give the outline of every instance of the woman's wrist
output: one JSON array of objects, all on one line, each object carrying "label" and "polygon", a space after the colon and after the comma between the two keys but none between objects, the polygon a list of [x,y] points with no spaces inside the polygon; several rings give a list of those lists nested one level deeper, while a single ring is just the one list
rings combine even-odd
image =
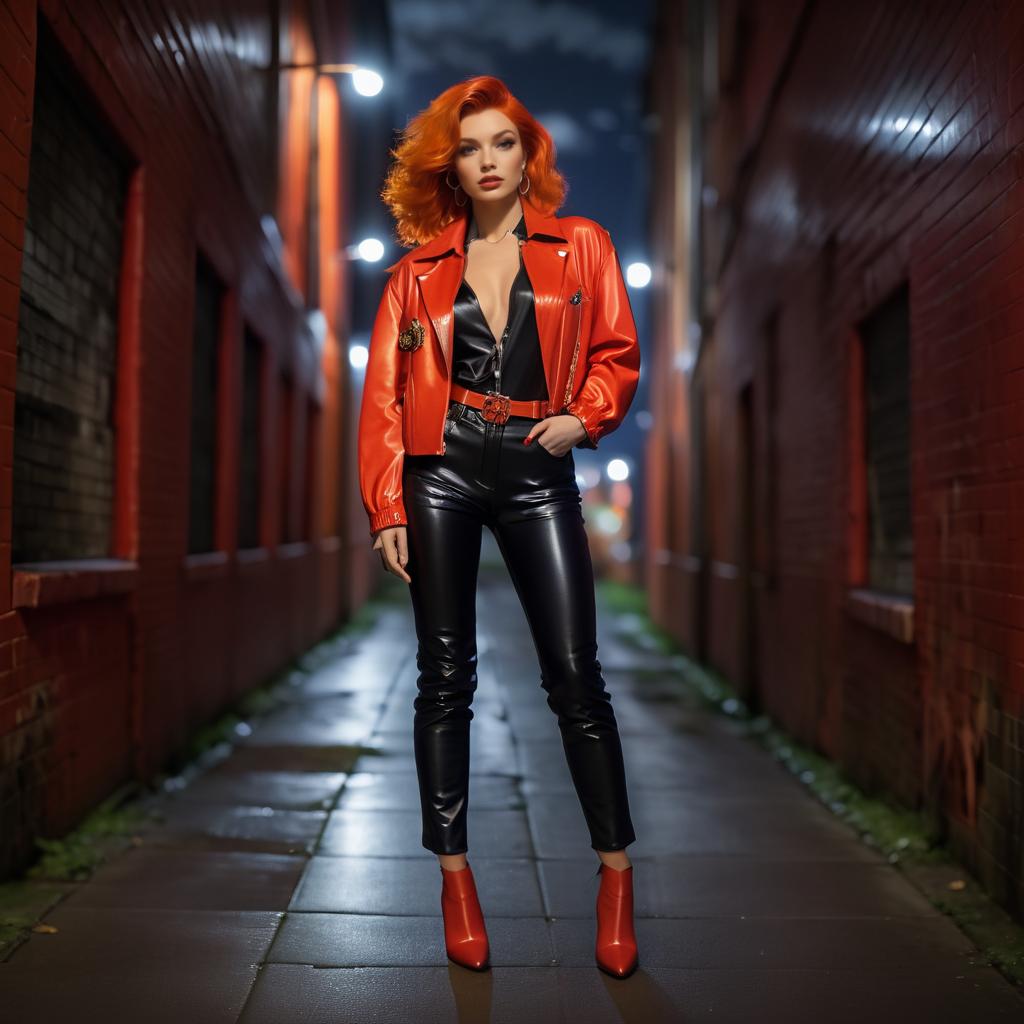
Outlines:
[{"label": "woman's wrist", "polygon": [[580,426],[581,432],[579,440],[582,440],[590,436],[582,419],[576,413],[566,413],[575,419]]}]

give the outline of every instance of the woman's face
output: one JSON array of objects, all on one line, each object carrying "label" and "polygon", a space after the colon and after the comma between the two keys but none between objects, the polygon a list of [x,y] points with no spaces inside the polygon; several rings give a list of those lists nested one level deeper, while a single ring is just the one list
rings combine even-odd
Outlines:
[{"label": "woman's face", "polygon": [[[460,140],[454,160],[457,177],[462,188],[472,201],[490,202],[506,198],[519,188],[526,160],[518,131],[513,122],[497,109],[487,109],[464,117],[460,123]],[[488,184],[486,178],[501,179],[495,183]]]}]

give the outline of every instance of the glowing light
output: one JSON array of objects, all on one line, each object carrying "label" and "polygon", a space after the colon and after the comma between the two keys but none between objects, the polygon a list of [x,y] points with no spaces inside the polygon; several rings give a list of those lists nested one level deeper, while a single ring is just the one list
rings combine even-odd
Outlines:
[{"label": "glowing light", "polygon": [[356,248],[357,257],[368,262],[377,262],[383,257],[385,249],[383,243],[378,239],[370,237],[359,242]]},{"label": "glowing light", "polygon": [[364,96],[375,96],[383,89],[383,78],[378,73],[367,68],[358,68],[352,74],[353,85],[357,93]]},{"label": "glowing light", "polygon": [[368,361],[368,350],[367,346],[360,344],[352,344],[349,349],[349,364],[355,369],[364,369]]},{"label": "glowing light", "polygon": [[317,351],[321,351],[325,343],[328,334],[329,326],[326,316],[322,310],[318,308],[307,310],[306,317],[306,322],[314,342]]},{"label": "glowing light", "polygon": [[625,460],[618,458],[614,458],[607,463],[605,472],[611,480],[617,481],[626,480],[629,476],[629,467]]},{"label": "glowing light", "polygon": [[629,286],[640,288],[645,287],[649,284],[652,274],[650,267],[646,263],[640,262],[631,262],[626,269],[626,281]]},{"label": "glowing light", "polygon": [[632,545],[627,541],[617,541],[610,545],[609,552],[613,559],[619,562],[629,562],[632,556]]},{"label": "glowing light", "polygon": [[618,533],[622,525],[622,520],[620,514],[613,509],[608,507],[604,507],[596,510],[594,518],[596,527],[600,532],[611,535]]},{"label": "glowing light", "polygon": [[873,118],[867,122],[868,134],[870,136],[882,131],[897,135],[908,129],[911,136],[919,133],[926,138],[931,138],[939,134],[942,129],[941,125],[929,119],[927,120],[917,117],[899,116],[891,119]]}]

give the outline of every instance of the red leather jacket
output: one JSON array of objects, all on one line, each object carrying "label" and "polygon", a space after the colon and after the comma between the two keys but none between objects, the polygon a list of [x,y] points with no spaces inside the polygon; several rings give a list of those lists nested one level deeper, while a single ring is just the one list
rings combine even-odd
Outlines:
[{"label": "red leather jacket", "polygon": [[[378,308],[370,340],[358,430],[358,458],[361,496],[373,535],[382,528],[407,524],[402,494],[403,454],[444,454],[444,424],[450,398],[453,306],[465,267],[461,246],[468,226],[468,214],[454,219],[432,240],[411,250],[388,269],[392,273]],[[520,251],[531,283],[549,401],[548,415],[570,413],[579,417],[588,434],[576,447],[596,448],[600,438],[618,427],[631,403],[639,380],[640,352],[635,323],[616,253],[607,230],[589,218],[548,216],[522,198],[527,238]],[[412,349],[399,347],[398,337],[416,318],[424,329],[422,344]]]}]

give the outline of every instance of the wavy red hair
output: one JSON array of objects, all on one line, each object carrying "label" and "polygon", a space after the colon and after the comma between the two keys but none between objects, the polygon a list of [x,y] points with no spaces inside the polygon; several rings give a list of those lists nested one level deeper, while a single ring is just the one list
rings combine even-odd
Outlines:
[{"label": "wavy red hair", "polygon": [[396,235],[401,243],[410,247],[430,241],[452,220],[465,215],[466,210],[455,203],[455,193],[445,182],[446,175],[452,170],[461,134],[460,127],[463,116],[494,108],[505,114],[516,126],[527,158],[526,172],[531,185],[526,200],[545,213],[552,214],[563,204],[567,189],[565,179],[555,167],[555,146],[547,130],[533,117],[500,79],[492,76],[476,76],[450,86],[407,123],[397,147],[388,151],[395,159],[387,174],[385,185],[380,195],[396,220]]}]

